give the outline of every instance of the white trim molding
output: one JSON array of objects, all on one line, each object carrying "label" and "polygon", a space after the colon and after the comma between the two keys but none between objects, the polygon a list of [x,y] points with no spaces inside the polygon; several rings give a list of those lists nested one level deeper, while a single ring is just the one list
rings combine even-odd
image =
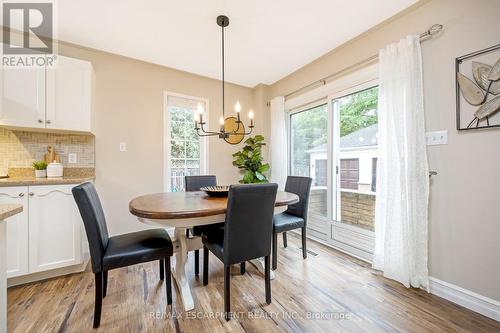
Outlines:
[{"label": "white trim molding", "polygon": [[[171,140],[170,139],[170,114],[168,110],[168,96],[187,99],[204,103],[205,107],[203,116],[206,124],[209,125],[209,102],[208,98],[192,96],[168,91],[164,91],[163,108],[163,171],[163,191],[168,192],[170,188],[170,158],[171,154],[170,147]],[[200,166],[201,174],[209,174],[209,145],[207,137],[200,137],[200,161],[201,165]]]},{"label": "white trim molding", "polygon": [[473,311],[500,322],[500,302],[452,284],[433,277],[429,277],[430,293],[462,306]]}]

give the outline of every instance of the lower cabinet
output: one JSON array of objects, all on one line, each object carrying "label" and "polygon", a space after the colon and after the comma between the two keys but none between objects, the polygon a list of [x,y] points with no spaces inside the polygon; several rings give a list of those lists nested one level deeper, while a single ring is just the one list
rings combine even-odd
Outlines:
[{"label": "lower cabinet", "polygon": [[53,185],[51,186],[37,186],[29,187],[29,269],[31,273],[73,265],[81,262],[81,228],[82,224],[78,209],[72,195],[71,189],[75,185]]},{"label": "lower cabinet", "polygon": [[82,249],[82,232],[83,224],[71,191],[73,185],[49,185],[45,186],[0,187],[0,203],[12,203],[16,202],[22,204],[24,208],[23,213],[7,219],[7,274],[8,278],[60,268],[82,263],[83,258]]},{"label": "lower cabinet", "polygon": [[7,278],[28,274],[29,270],[29,248],[28,243],[29,235],[28,212],[28,187],[4,187],[0,189],[0,204],[11,203],[15,203],[22,204],[24,209],[22,213],[12,216],[5,221],[6,225],[6,230],[7,236],[6,240],[7,258]]}]

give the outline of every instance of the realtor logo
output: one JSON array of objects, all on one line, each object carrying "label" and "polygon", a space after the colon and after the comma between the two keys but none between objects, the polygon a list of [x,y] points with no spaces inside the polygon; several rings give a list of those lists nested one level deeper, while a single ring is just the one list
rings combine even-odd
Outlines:
[{"label": "realtor logo", "polygon": [[58,45],[53,42],[56,38],[54,35],[54,5],[52,0],[32,0],[28,2],[21,0],[16,2],[8,1],[2,1],[2,21],[0,25],[3,25],[2,58],[2,67],[19,68],[30,68],[34,67],[43,68],[55,66],[57,57],[55,53],[55,47]]},{"label": "realtor logo", "polygon": [[[3,8],[3,26],[9,28],[3,30],[3,50],[4,54],[35,54],[46,53],[51,54],[53,51],[53,3],[16,3],[8,2],[2,4]],[[11,39],[16,29],[21,31],[17,33],[22,33],[22,43],[17,43]]]}]

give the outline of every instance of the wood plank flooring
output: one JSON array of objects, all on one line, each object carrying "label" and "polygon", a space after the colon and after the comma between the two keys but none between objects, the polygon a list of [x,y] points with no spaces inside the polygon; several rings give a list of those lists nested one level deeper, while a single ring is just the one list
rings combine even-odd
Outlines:
[{"label": "wood plank flooring", "polygon": [[[159,279],[157,262],[111,271],[109,275],[108,293],[104,301],[100,328],[95,332],[326,332],[500,332],[500,323],[420,290],[407,289],[397,283],[374,274],[367,264],[310,240],[308,248],[319,256],[309,255],[308,260],[302,260],[299,238],[290,234],[287,248],[280,247],[276,279],[272,281],[272,305],[265,304],[264,279],[252,265],[247,265],[247,274],[239,276],[239,267],[235,267],[232,276],[231,293],[233,320],[226,322],[223,317],[223,265],[211,255],[210,264],[209,286],[203,287],[201,277],[194,277],[193,258],[191,253],[188,274],[195,301],[195,310],[185,313],[173,287],[174,304],[172,308],[167,306],[165,286]],[[88,269],[86,272],[16,287],[8,289],[8,332],[92,332],[92,324],[94,297],[93,275]]]}]

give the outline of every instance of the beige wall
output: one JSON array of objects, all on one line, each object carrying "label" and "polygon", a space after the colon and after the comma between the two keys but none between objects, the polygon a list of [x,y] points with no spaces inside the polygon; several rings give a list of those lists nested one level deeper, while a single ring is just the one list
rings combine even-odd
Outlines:
[{"label": "beige wall", "polygon": [[[91,61],[95,70],[96,106],[96,183],[107,213],[109,228],[112,234],[131,231],[140,228],[139,222],[128,212],[128,204],[131,198],[143,194],[163,191],[163,100],[165,91],[207,98],[210,105],[210,123],[217,126],[221,110],[221,86],[219,81],[103,52],[63,44],[59,46],[59,54]],[[236,183],[241,176],[232,164],[231,154],[241,148],[242,144],[234,146],[228,144],[213,136],[209,141],[209,172],[217,175],[219,184]],[[226,84],[226,108],[232,112],[235,103],[238,98],[242,106],[245,124],[248,110],[253,106],[253,90],[241,86]],[[256,133],[262,133],[263,115],[264,109],[258,108],[255,111]],[[119,152],[119,142],[127,142],[127,152]]]},{"label": "beige wall", "polygon": [[272,85],[270,96],[283,95],[377,53],[378,49],[408,34],[422,32],[435,23],[443,23],[445,31],[442,35],[422,44],[424,69],[426,125],[428,131],[448,129],[448,145],[428,147],[430,169],[438,171],[439,175],[432,180],[430,199],[430,274],[437,278],[494,299],[500,300],[500,146],[500,130],[478,131],[459,134],[455,129],[455,100],[454,59],[459,56],[500,43],[500,27],[499,22],[500,0],[434,0],[412,9],[322,57]]}]

